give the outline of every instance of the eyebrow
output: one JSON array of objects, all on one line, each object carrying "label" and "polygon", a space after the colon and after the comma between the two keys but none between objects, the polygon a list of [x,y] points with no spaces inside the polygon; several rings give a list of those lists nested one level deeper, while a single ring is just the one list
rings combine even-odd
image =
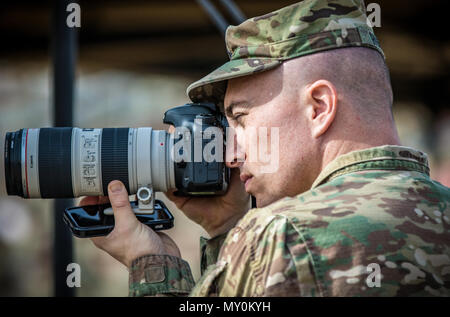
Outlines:
[{"label": "eyebrow", "polygon": [[236,107],[240,106],[246,108],[250,107],[249,106],[249,104],[247,101],[243,100],[241,101],[236,101],[232,102],[225,108],[225,112],[226,116],[231,117],[232,117],[233,113],[233,109]]}]

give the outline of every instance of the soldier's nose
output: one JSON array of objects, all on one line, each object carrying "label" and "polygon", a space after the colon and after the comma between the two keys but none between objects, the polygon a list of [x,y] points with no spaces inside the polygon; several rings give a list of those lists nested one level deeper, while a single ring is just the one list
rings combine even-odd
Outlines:
[{"label": "soldier's nose", "polygon": [[235,168],[240,167],[242,166],[244,162],[246,157],[245,152],[240,145],[236,142],[236,138],[234,138],[234,142],[228,144],[226,151],[226,166],[230,168]]},{"label": "soldier's nose", "polygon": [[237,168],[242,166],[243,165],[243,161],[239,161],[236,159],[230,162],[226,162],[226,166],[230,168]]}]

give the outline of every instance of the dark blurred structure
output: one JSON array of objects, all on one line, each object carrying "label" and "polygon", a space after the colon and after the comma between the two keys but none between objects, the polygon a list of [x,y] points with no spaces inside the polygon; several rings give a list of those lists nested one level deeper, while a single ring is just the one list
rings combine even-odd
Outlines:
[{"label": "dark blurred structure", "polygon": [[[73,126],[73,111],[75,79],[76,59],[78,47],[77,44],[77,28],[68,28],[66,19],[67,15],[66,8],[70,5],[72,0],[58,0],[53,3],[52,12],[52,49],[53,79],[52,83],[53,107],[53,125],[56,127],[62,127]],[[69,288],[66,282],[66,269],[67,265],[73,262],[73,248],[72,235],[63,221],[63,213],[66,208],[73,206],[74,203],[72,199],[57,199],[54,201],[53,240],[53,295],[60,297],[73,297],[75,293],[75,288]]]},{"label": "dark blurred structure", "polygon": [[[150,125],[158,129],[162,128],[161,120],[164,107],[188,101],[183,92],[188,83],[201,77],[228,59],[222,35],[196,0],[126,0],[98,0],[94,1],[80,0],[81,14],[81,26],[78,30],[78,56],[76,77],[81,91],[75,95],[76,124],[88,127],[112,125]],[[403,144],[421,149],[430,155],[432,166],[432,177],[450,187],[450,37],[445,24],[447,20],[446,0],[413,1],[401,0],[366,0],[366,5],[374,1],[381,6],[381,27],[374,29],[387,56],[395,95],[394,112]],[[51,108],[44,107],[41,103],[51,103],[51,97],[40,93],[48,87],[42,83],[51,78],[46,69],[51,68],[52,1],[19,0],[0,3],[0,32],[3,44],[0,53],[0,125],[1,139],[6,129],[43,126],[52,117]],[[51,277],[50,270],[42,267],[51,267],[50,254],[51,226],[48,222],[52,215],[47,202],[25,201],[6,198],[0,188],[0,280],[2,287],[0,295],[49,295],[50,286],[41,284]],[[86,240],[78,243],[84,246],[78,249],[75,259],[85,269],[81,295],[126,294],[126,281],[119,286],[125,289],[119,292],[110,292],[114,288],[106,284],[101,288],[94,282],[101,272],[111,271],[106,279],[116,276],[126,280],[126,270],[119,271],[103,258],[93,258],[99,251],[91,248]],[[261,15],[298,1],[234,0],[246,17]],[[233,19],[219,0],[211,0],[229,22]],[[187,244],[185,256],[195,258],[198,247],[197,241],[193,246]],[[21,242],[16,238],[36,227],[37,223],[48,229],[32,232]],[[25,102],[20,97],[24,91],[28,105],[15,112],[11,108]],[[185,227],[177,226],[174,236],[183,237]],[[164,77],[153,79],[147,78],[147,74],[157,74]],[[144,120],[148,113],[145,106],[156,108],[149,111],[152,117]],[[145,94],[146,87],[154,92]],[[39,261],[38,265],[32,266],[33,261]],[[154,103],[163,104],[159,109]],[[21,272],[28,272],[23,278]]]},{"label": "dark blurred structure", "polygon": [[[82,23],[79,33],[80,54],[79,65],[97,68],[120,68],[142,72],[181,73],[193,78],[201,76],[227,59],[222,38],[207,15],[199,6],[198,1],[174,0],[167,1],[147,0],[110,1],[99,0],[95,1],[79,1],[82,14]],[[366,4],[376,2],[381,5],[382,27],[375,30],[385,50],[392,75],[392,80],[397,102],[424,102],[434,118],[446,107],[450,92],[449,71],[450,58],[449,33],[445,31],[447,0],[415,1],[400,0],[394,1],[374,1],[366,0]],[[23,1],[3,2],[0,6],[0,28],[3,39],[4,47],[0,53],[0,58],[5,58],[11,63],[25,59],[47,59],[49,50],[51,1]],[[237,0],[237,4],[244,14],[249,17],[260,15],[297,1]],[[228,21],[234,21],[220,1],[210,1],[218,7]]]},{"label": "dark blurred structure", "polygon": [[[115,1],[96,0],[98,1],[79,1],[82,14],[82,23],[79,34],[80,52],[80,64],[98,67],[117,67],[147,72],[152,71],[175,73],[184,73],[196,78],[206,73],[214,67],[221,64],[227,57],[222,38],[206,14],[195,1],[178,0],[162,1],[145,1],[139,0]],[[433,112],[437,112],[444,107],[449,93],[449,33],[444,31],[447,11],[444,9],[448,3],[444,0],[418,1],[399,0],[395,1],[374,1],[366,0],[366,4],[372,2],[380,3],[382,11],[382,27],[375,30],[387,55],[397,100],[424,100]],[[51,1],[22,1],[0,4],[0,29],[5,45],[0,53],[0,57],[6,58],[11,62],[29,58],[48,58],[50,34]],[[239,0],[235,2],[248,17],[260,15],[296,2],[297,1]],[[229,21],[234,21],[219,1],[213,1]]]}]

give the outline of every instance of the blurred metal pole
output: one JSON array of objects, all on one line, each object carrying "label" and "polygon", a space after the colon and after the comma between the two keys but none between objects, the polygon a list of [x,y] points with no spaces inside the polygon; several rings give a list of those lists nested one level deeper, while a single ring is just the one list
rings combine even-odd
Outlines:
[{"label": "blurred metal pole", "polygon": [[235,3],[233,0],[220,0],[221,4],[225,7],[232,17],[234,22],[237,24],[240,24],[246,20],[246,18],[245,16],[240,9]]},{"label": "blurred metal pole", "polygon": [[[74,89],[74,82],[76,55],[77,46],[76,43],[76,29],[68,27],[66,23],[67,15],[70,13],[66,11],[68,4],[77,1],[71,0],[58,0],[53,2],[52,48],[53,68],[53,92],[54,122],[54,127],[68,127],[72,126],[72,121]],[[66,282],[67,276],[71,273],[66,271],[67,265],[73,262],[73,255],[72,236],[69,230],[63,221],[63,212],[65,208],[73,205],[73,199],[56,199],[54,202],[54,229],[53,252],[53,276],[54,296],[63,297],[75,296],[74,288],[69,288]]]},{"label": "blurred metal pole", "polygon": [[225,36],[225,31],[229,24],[222,15],[209,0],[196,0],[197,2],[204,10],[209,16],[221,33],[224,38]]},{"label": "blurred metal pole", "polygon": [[[209,0],[196,0],[199,4],[209,16],[221,33],[224,38],[225,34],[227,28],[229,24],[222,15]],[[234,21],[239,24],[246,20],[245,16],[239,8],[234,2],[233,0],[221,0],[222,5],[225,7],[233,18]],[[256,203],[256,198],[253,196],[251,196],[251,208],[257,208]]]}]

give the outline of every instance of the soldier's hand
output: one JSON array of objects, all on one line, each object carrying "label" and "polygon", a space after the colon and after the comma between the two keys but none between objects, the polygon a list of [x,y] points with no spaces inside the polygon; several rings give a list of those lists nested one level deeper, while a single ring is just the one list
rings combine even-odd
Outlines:
[{"label": "soldier's hand", "polygon": [[187,217],[203,227],[212,238],[230,230],[237,222],[250,208],[250,195],[245,190],[244,184],[240,181],[239,168],[233,168],[231,171],[231,178],[228,190],[226,194],[222,196],[206,197],[178,197],[173,194],[175,190],[168,191],[164,194],[172,201],[185,213]]},{"label": "soldier's hand", "polygon": [[91,238],[94,244],[128,267],[130,267],[133,260],[141,256],[152,254],[166,254],[181,257],[180,252],[174,241],[170,237],[163,233],[157,233],[147,226],[138,221],[133,211],[129,202],[128,194],[123,184],[119,181],[112,181],[107,188],[109,197],[86,197],[80,202],[80,206],[86,205],[111,203],[114,214],[115,222],[115,227],[107,236]]}]

